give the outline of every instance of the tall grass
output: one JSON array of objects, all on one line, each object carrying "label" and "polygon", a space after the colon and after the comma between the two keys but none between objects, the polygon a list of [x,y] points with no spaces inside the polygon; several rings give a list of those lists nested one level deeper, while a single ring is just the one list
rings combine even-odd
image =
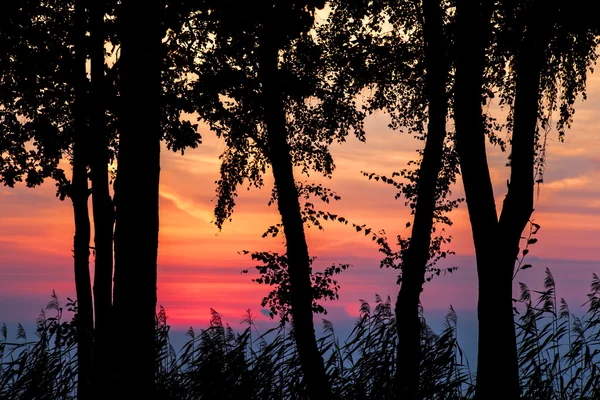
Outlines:
[{"label": "tall grass", "polygon": [[[197,334],[191,328],[188,332],[189,339],[178,356],[163,339],[158,377],[159,389],[162,398],[183,399],[292,399],[303,398],[304,388],[299,362],[290,325],[285,325],[260,333],[253,322],[251,314],[244,320],[245,328],[241,333],[237,333],[223,321],[216,311],[212,310],[211,326]],[[324,334],[318,341],[335,394],[344,399],[383,399],[392,397],[391,383],[395,369],[396,326],[389,298],[384,300],[377,296],[374,310],[367,302],[361,302],[360,316],[348,338],[342,342],[336,334],[332,323],[324,320]],[[456,315],[452,310],[447,319],[446,327],[442,333],[436,336],[423,320],[423,339],[424,353],[422,383],[422,399],[460,398],[469,374],[458,361],[459,349],[455,338]]]},{"label": "tall grass", "polygon": [[[517,333],[521,381],[523,398],[551,400],[600,399],[600,279],[594,273],[583,314],[579,316],[572,314],[567,303],[563,298],[557,298],[555,281],[549,269],[546,269],[543,290],[533,291],[521,282],[521,295],[519,300],[521,311],[517,323]],[[532,293],[536,295],[535,302],[532,297]]]},{"label": "tall grass", "polygon": [[[156,319],[156,381],[160,399],[303,399],[305,389],[290,324],[284,324],[264,332],[259,331],[249,311],[240,328],[235,330],[223,320],[218,312],[211,310],[210,326],[197,332],[191,329],[187,332],[188,340],[181,350],[176,352],[169,340],[169,327],[165,311],[161,308]],[[521,296],[516,302],[516,324],[523,399],[600,399],[600,279],[594,275],[583,314],[579,316],[572,314],[565,300],[557,298],[555,281],[548,269],[542,290],[534,291],[521,283]],[[7,328],[4,324],[0,333],[0,399],[74,399],[76,380],[76,334],[74,321],[64,322],[60,304],[55,294],[38,320],[35,340],[29,340],[20,324],[14,340],[10,340]],[[335,395],[342,399],[393,399],[392,383],[395,371],[397,342],[396,323],[390,300],[376,296],[374,307],[361,300],[359,315],[350,334],[343,339],[338,336],[331,322],[323,320],[323,335],[318,339]],[[419,399],[472,399],[475,377],[471,372],[456,337],[457,315],[451,307],[441,332],[436,333],[427,325],[421,309],[423,358],[421,367]],[[76,303],[68,302],[67,307],[76,314]]]},{"label": "tall grass", "polygon": [[[75,391],[77,376],[75,319],[68,321],[63,321],[63,308],[54,292],[50,301],[42,311],[36,322],[35,339],[31,341],[22,325],[18,325],[14,341],[9,339],[9,332],[6,324],[2,324],[0,332],[0,399],[67,399],[72,398]],[[67,305],[67,311],[75,312],[76,319],[76,303],[70,300]]]}]

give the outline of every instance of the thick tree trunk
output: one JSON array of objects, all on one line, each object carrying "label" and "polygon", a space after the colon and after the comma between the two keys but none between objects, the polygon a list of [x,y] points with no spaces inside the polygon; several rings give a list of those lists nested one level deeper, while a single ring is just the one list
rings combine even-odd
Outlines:
[{"label": "thick tree trunk", "polygon": [[396,304],[396,320],[399,343],[398,350],[396,381],[397,387],[396,392],[400,399],[416,399],[418,394],[421,356],[421,344],[420,340],[421,326],[418,313],[419,300],[425,278],[426,266],[429,259],[429,251],[436,201],[437,183],[442,164],[448,107],[446,91],[446,83],[448,75],[448,66],[443,29],[443,18],[440,0],[423,0],[426,71],[426,94],[428,101],[429,115],[427,138],[417,184],[417,201],[409,249],[403,254],[402,265],[402,281]]},{"label": "thick tree trunk", "polygon": [[112,363],[110,336],[112,320],[111,314],[112,300],[113,256],[113,230],[114,220],[112,199],[109,193],[108,148],[108,138],[106,129],[104,91],[104,0],[91,0],[89,9],[90,31],[91,80],[90,125],[93,136],[93,148],[91,152],[91,172],[93,215],[94,221],[95,265],[93,290],[94,294],[95,324],[94,365],[96,383],[94,392],[98,398],[105,398],[109,396],[111,363]]},{"label": "thick tree trunk", "polygon": [[544,45],[535,40],[530,31],[519,49],[515,71],[516,75],[516,89],[511,158],[511,177],[501,216],[498,220],[485,152],[485,133],[481,108],[484,60],[484,53],[488,43],[489,10],[485,5],[479,9],[464,1],[459,1],[457,9],[457,19],[459,24],[456,81],[455,116],[459,157],[475,245],[479,282],[479,299],[478,308],[479,332],[476,398],[481,400],[492,398],[518,399],[520,395],[518,363],[512,299],[512,278],[521,235],[533,211],[534,177],[534,151],[538,113],[539,87]]},{"label": "thick tree trunk", "polygon": [[269,152],[268,157],[272,167],[277,195],[277,204],[282,220],[286,242],[290,288],[290,300],[295,339],[302,370],[307,387],[308,398],[312,400],[331,398],[331,390],[324,366],[323,359],[318,349],[314,327],[312,307],[312,290],[310,276],[309,256],[296,185],[293,173],[293,164],[287,137],[287,130],[282,95],[278,88],[278,49],[266,34],[260,42],[260,63],[259,72],[262,86]]},{"label": "thick tree trunk", "polygon": [[70,195],[73,204],[75,228],[74,243],[74,269],[76,293],[78,305],[77,326],[78,354],[78,382],[77,397],[82,400],[89,399],[91,395],[92,367],[92,349],[93,315],[89,262],[90,228],[88,209],[87,147],[86,140],[87,119],[86,112],[86,73],[85,69],[86,57],[84,40],[85,36],[85,9],[82,0],[78,0],[75,5],[75,33],[76,37],[75,48],[75,101],[73,114],[75,133],[73,148],[73,171]]},{"label": "thick tree trunk", "polygon": [[155,329],[159,212],[160,141],[161,137],[160,117],[161,77],[161,37],[159,21],[161,11],[158,2],[147,2],[140,0],[124,0],[117,20],[122,30],[121,65],[121,87],[122,101],[121,128],[116,191],[116,237],[114,302],[116,323],[115,329],[127,338],[122,341],[118,363],[117,388],[119,399],[141,398],[148,399],[155,398]]},{"label": "thick tree trunk", "polygon": [[[479,272],[479,346],[477,392],[477,398],[485,399],[498,393],[497,379],[508,379],[512,384],[511,398],[519,398],[519,379],[516,337],[514,327],[512,283],[515,262],[518,256],[520,239],[533,211],[534,187],[534,151],[536,126],[538,114],[538,99],[541,68],[540,57],[536,56],[537,50],[530,46],[523,46],[518,56],[515,105],[514,126],[512,138],[511,165],[511,175],[508,192],[503,204],[502,212],[498,223],[495,228],[497,232],[496,250],[490,250],[487,260],[496,260]],[[499,377],[498,361],[499,357],[504,358],[504,376]]]},{"label": "thick tree trunk", "polygon": [[[487,337],[497,336],[502,343],[500,347],[492,342],[484,343],[487,352],[484,359],[484,381],[477,388],[479,398],[487,398],[497,392],[493,379],[493,372],[496,367],[497,357],[494,353],[511,348],[508,354],[511,368],[509,377],[516,387],[514,391],[518,390],[519,379],[516,337],[514,329],[512,294],[512,280],[515,262],[518,256],[520,239],[533,211],[534,197],[534,164],[537,122],[539,109],[540,81],[547,42],[537,23],[533,22],[519,47],[515,66],[516,82],[514,113],[514,124],[511,145],[511,173],[508,192],[504,201],[498,226],[500,251],[495,254],[502,254],[498,259],[499,263],[494,270],[486,269],[486,285],[479,288],[486,293],[487,301],[491,302],[494,290],[498,290],[499,296],[495,304],[496,308],[481,314],[480,322]],[[531,16],[531,21],[544,20],[542,15]],[[494,283],[494,275],[500,281]]]},{"label": "thick tree trunk", "polygon": [[509,258],[501,244],[493,190],[486,156],[484,119],[482,114],[483,78],[485,63],[485,53],[489,43],[490,16],[489,5],[484,2],[473,3],[462,0],[457,3],[457,56],[455,98],[455,119],[459,157],[475,248],[479,283],[478,315],[479,329],[476,398],[481,400],[491,398],[518,399],[520,394],[512,305],[512,291],[511,280],[506,271],[500,271],[504,262],[499,258]]}]

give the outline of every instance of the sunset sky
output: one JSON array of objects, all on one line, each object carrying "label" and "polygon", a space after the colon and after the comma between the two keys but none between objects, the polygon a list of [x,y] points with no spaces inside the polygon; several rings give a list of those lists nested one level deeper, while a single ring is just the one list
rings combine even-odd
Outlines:
[{"label": "sunset sky", "polygon": [[[220,232],[211,221],[215,198],[215,181],[218,177],[219,159],[224,143],[202,126],[203,143],[198,149],[186,151],[184,156],[165,150],[162,154],[160,217],[158,303],[165,306],[173,327],[205,326],[212,306],[234,325],[241,320],[246,309],[251,308],[258,319],[267,320],[261,313],[260,301],[269,288],[250,282],[255,272],[245,275],[240,271],[254,265],[248,256],[238,254],[243,250],[263,250],[282,251],[282,238],[264,239],[260,236],[270,225],[280,222],[276,207],[267,205],[272,186],[269,169],[264,189],[241,190],[233,218]],[[557,280],[558,292],[574,309],[585,301],[592,273],[600,273],[600,166],[600,76],[592,75],[589,81],[587,102],[578,102],[574,125],[563,143],[558,142],[556,132],[551,132],[548,142],[548,164],[533,218],[542,228],[527,260],[534,267],[516,277],[534,288],[541,287],[544,268],[549,267]],[[37,189],[0,187],[0,322],[33,322],[54,289],[62,300],[74,296],[72,252],[73,220],[71,202],[56,199],[54,183],[50,181]],[[401,169],[416,155],[415,149],[421,142],[388,129],[386,115],[370,116],[366,125],[367,141],[362,143],[353,138],[332,148],[337,167],[331,180],[311,176],[309,180],[323,182],[341,195],[342,201],[322,207],[359,224],[366,224],[375,230],[384,229],[392,243],[397,234],[409,234],[405,226],[411,219],[402,199],[395,200],[393,187],[363,178],[361,171],[390,174]],[[307,230],[310,254],[317,257],[316,269],[335,263],[349,263],[353,266],[340,276],[340,301],[324,303],[330,312],[327,318],[338,322],[351,321],[358,315],[359,298],[373,302],[375,294],[397,296],[396,271],[379,269],[380,254],[375,243],[350,227],[328,222],[323,232],[312,228]],[[473,319],[477,287],[472,241],[465,204],[452,214],[455,224],[449,231],[454,239],[452,248],[457,254],[442,263],[442,267],[459,266],[454,274],[437,278],[426,285],[422,300],[427,313],[441,317],[451,304],[461,314]],[[498,207],[504,197],[508,172],[506,155],[491,147],[489,155]],[[454,196],[463,196],[460,182],[454,189]]]}]

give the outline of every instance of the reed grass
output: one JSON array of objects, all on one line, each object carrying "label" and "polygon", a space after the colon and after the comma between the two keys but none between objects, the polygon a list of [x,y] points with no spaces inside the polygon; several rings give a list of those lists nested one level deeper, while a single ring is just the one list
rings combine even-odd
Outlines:
[{"label": "reed grass", "polygon": [[[159,399],[258,399],[262,400],[303,399],[305,390],[290,323],[262,332],[258,329],[249,310],[240,330],[234,329],[222,319],[218,311],[212,310],[208,328],[197,331],[189,329],[185,345],[177,352],[171,343],[165,310],[161,307],[156,318],[156,381]],[[522,399],[567,400],[600,398],[600,279],[594,274],[586,301],[578,316],[571,312],[565,300],[557,297],[555,280],[548,269],[541,290],[533,290],[521,283],[520,298],[515,300],[515,326],[517,334],[522,393]],[[74,399],[77,380],[76,345],[76,302],[70,300],[65,307],[75,315],[70,321],[64,321],[63,309],[55,293],[38,319],[35,337],[30,339],[21,325],[11,334],[3,323],[0,332],[0,399]],[[349,335],[343,339],[338,336],[331,321],[323,320],[323,333],[318,341],[335,394],[341,399],[394,399],[392,387],[397,355],[396,323],[390,299],[376,296],[374,306],[365,301],[360,302],[359,315]],[[428,326],[421,309],[423,359],[421,365],[419,399],[469,399],[473,397],[475,377],[457,339],[457,313],[450,307],[442,331],[436,333]]]}]

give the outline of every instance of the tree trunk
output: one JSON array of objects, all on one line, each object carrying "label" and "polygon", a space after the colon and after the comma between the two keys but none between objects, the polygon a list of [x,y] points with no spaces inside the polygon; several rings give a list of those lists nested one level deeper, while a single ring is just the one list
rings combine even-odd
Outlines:
[{"label": "tree trunk", "polygon": [[[538,118],[541,75],[545,56],[544,49],[547,45],[547,39],[536,22],[545,20],[541,14],[536,13],[530,17],[532,22],[519,48],[515,67],[516,79],[516,86],[514,110],[514,123],[511,147],[511,172],[507,195],[504,201],[498,225],[500,252],[501,256],[495,273],[491,269],[486,270],[486,285],[479,288],[485,291],[487,297],[492,297],[494,290],[499,289],[498,308],[490,310],[480,316],[480,323],[485,327],[486,337],[498,336],[503,342],[499,350],[497,344],[490,342],[484,344],[486,348],[485,363],[482,367],[486,372],[482,386],[477,388],[480,393],[479,398],[487,398],[497,392],[493,380],[493,372],[496,367],[497,358],[492,352],[502,351],[506,347],[511,362],[510,378],[516,387],[514,391],[519,389],[519,380],[517,346],[514,328],[512,293],[512,280],[515,262],[518,256],[520,239],[533,211],[534,197],[536,127]],[[501,282],[493,282],[493,277],[497,273]]]},{"label": "tree trunk", "polygon": [[[514,327],[512,283],[515,262],[518,258],[520,237],[533,211],[534,189],[534,155],[535,137],[538,109],[539,86],[541,70],[540,57],[536,56],[537,50],[531,46],[523,46],[520,50],[515,73],[517,74],[511,158],[511,175],[508,192],[504,201],[500,218],[495,228],[497,241],[495,250],[491,250],[486,259],[496,260],[479,272],[479,351],[477,389],[477,399],[485,399],[498,393],[497,383],[499,379],[506,382],[511,382],[513,387],[508,395],[515,399],[519,398],[519,378],[516,337]],[[504,358],[504,375],[500,377],[498,368],[499,358]]]},{"label": "tree trunk", "polygon": [[161,33],[158,19],[161,12],[158,2],[147,2],[140,0],[124,0],[118,18],[122,34],[120,86],[123,106],[121,117],[121,128],[116,191],[116,224],[114,301],[116,325],[120,335],[125,335],[118,360],[117,384],[118,398],[124,399],[139,398],[155,398],[155,331],[159,205],[160,150],[161,130],[160,122],[161,72]]},{"label": "tree trunk", "polygon": [[400,399],[415,399],[418,395],[421,357],[421,345],[420,341],[421,325],[418,313],[420,295],[425,280],[426,266],[429,259],[429,250],[435,210],[438,178],[442,165],[448,106],[446,90],[446,83],[448,76],[448,66],[443,28],[443,18],[440,0],[424,0],[423,4],[426,72],[426,96],[428,100],[429,116],[427,137],[417,184],[417,200],[410,244],[402,259],[402,281],[396,304],[396,320],[399,343],[398,348],[396,380],[397,387],[396,392]]},{"label": "tree trunk", "polygon": [[285,234],[290,284],[290,300],[295,339],[302,370],[307,387],[308,398],[314,400],[331,398],[331,390],[324,366],[323,359],[318,349],[313,320],[309,256],[293,170],[293,165],[287,135],[286,122],[282,94],[278,89],[278,50],[268,34],[261,37],[259,72],[262,86],[268,145],[268,157],[273,170],[274,182],[277,193],[277,205],[281,216]]},{"label": "tree trunk", "polygon": [[486,155],[484,118],[482,113],[483,79],[485,64],[485,53],[489,43],[490,15],[485,4],[469,2],[462,0],[457,3],[457,57],[455,99],[455,119],[459,157],[476,254],[479,285],[478,313],[479,325],[478,356],[476,398],[481,400],[490,398],[519,399],[518,367],[516,361],[516,347],[512,309],[511,279],[506,280],[507,274],[498,270],[503,262],[497,259],[505,255],[499,240],[498,222],[491,179]]},{"label": "tree trunk", "polygon": [[78,0],[75,5],[75,28],[76,32],[75,53],[75,100],[73,116],[75,133],[73,148],[73,170],[70,194],[73,206],[75,227],[74,244],[74,269],[76,293],[78,305],[77,325],[78,355],[78,377],[77,398],[81,400],[89,399],[91,395],[92,365],[92,347],[93,315],[89,263],[90,225],[88,210],[87,150],[86,137],[87,121],[86,110],[86,73],[85,69],[86,57],[84,40],[85,36],[85,9],[82,1]]},{"label": "tree trunk", "polygon": [[485,6],[480,9],[462,1],[457,6],[457,17],[459,25],[455,110],[457,141],[463,179],[475,245],[479,283],[479,300],[478,307],[479,333],[476,399],[500,398],[519,399],[520,395],[518,363],[512,299],[512,280],[514,265],[518,255],[520,238],[533,210],[534,178],[534,151],[538,113],[539,87],[544,45],[535,40],[538,30],[528,31],[523,43],[518,50],[516,66],[516,89],[514,111],[514,123],[511,147],[511,176],[507,195],[504,201],[501,216],[498,220],[485,152],[485,133],[481,109],[484,57],[488,39],[489,13]]},{"label": "tree trunk", "polygon": [[71,194],[74,212],[75,229],[74,242],[74,267],[76,294],[78,306],[77,325],[78,347],[78,399],[89,399],[91,393],[92,369],[92,347],[93,315],[89,263],[90,225],[87,201],[88,196],[87,169],[84,162],[81,158],[82,148],[76,143],[73,156],[73,172]]},{"label": "tree trunk", "polygon": [[109,193],[108,148],[108,137],[106,129],[104,91],[104,0],[91,0],[90,5],[90,34],[91,82],[90,124],[93,135],[93,148],[91,152],[91,172],[93,215],[94,221],[95,265],[93,292],[94,296],[95,324],[94,367],[96,378],[96,383],[94,391],[98,398],[111,397],[107,390],[110,386],[111,355],[112,347],[110,342],[112,295],[113,263],[113,236],[114,214],[112,200]]}]

